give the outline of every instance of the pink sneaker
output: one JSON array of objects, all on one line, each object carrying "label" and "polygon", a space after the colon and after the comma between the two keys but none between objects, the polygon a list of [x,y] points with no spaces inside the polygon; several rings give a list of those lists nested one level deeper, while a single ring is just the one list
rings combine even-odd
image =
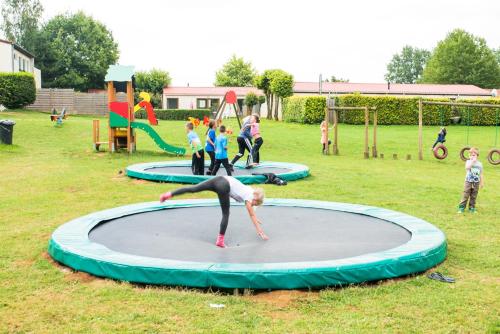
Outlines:
[{"label": "pink sneaker", "polygon": [[220,234],[219,235],[216,242],[216,246],[223,248],[227,248],[226,247],[224,243],[224,235]]},{"label": "pink sneaker", "polygon": [[160,202],[163,202],[167,200],[172,198],[173,197],[171,192],[167,192],[163,194],[160,197]]}]

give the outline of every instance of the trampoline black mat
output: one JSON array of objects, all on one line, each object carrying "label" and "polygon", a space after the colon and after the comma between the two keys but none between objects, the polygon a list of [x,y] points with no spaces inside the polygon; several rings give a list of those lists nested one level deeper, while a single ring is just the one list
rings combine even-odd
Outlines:
[{"label": "trampoline black mat", "polygon": [[257,215],[263,223],[263,228],[271,239],[265,242],[258,237],[244,206],[232,206],[226,238],[227,249],[221,249],[214,245],[219,229],[221,215],[220,207],[207,207],[179,208],[141,213],[118,218],[101,224],[92,229],[89,234],[90,241],[104,245],[111,250],[123,253],[151,257],[185,261],[227,263],[267,263],[319,261],[346,258],[386,250],[402,245],[410,240],[411,234],[405,229],[395,224],[379,219],[358,214],[314,208],[266,206],[257,209]]},{"label": "trampoline black mat", "polygon": [[[233,176],[244,175],[251,175],[252,173],[256,173],[260,174],[265,173],[272,173],[277,174],[288,173],[292,171],[292,170],[288,168],[276,167],[261,167],[246,169],[235,166],[234,171],[232,174]],[[148,168],[144,170],[147,172],[159,174],[178,174],[193,175],[191,168],[187,166],[169,166],[167,167],[158,167]],[[225,168],[221,165],[217,175],[227,175]],[[209,170],[205,167],[205,172]]]}]

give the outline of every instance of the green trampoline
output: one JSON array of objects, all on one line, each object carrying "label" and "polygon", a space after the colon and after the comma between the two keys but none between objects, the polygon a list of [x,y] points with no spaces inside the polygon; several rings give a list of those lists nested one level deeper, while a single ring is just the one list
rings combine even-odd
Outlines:
[{"label": "green trampoline", "polygon": [[[191,161],[187,160],[180,161],[158,162],[134,164],[126,168],[126,174],[130,177],[154,181],[180,183],[187,183],[196,184],[213,177],[205,175],[193,175],[191,168]],[[273,173],[283,180],[291,181],[307,177],[309,174],[309,168],[301,164],[281,162],[269,162],[261,162],[256,168],[246,169],[244,163],[238,163],[234,165],[234,171],[233,176],[245,184],[255,184],[266,182],[266,177],[258,174]],[[217,175],[227,175],[225,170],[222,165]],[[210,163],[205,162],[206,171]]]},{"label": "green trampoline", "polygon": [[271,240],[263,241],[258,237],[244,210],[244,206],[232,202],[230,221],[226,236],[227,248],[221,249],[214,245],[220,219],[220,208],[217,200],[174,200],[161,204],[157,202],[135,204],[97,212],[71,221],[59,227],[53,234],[49,243],[49,253],[55,260],[76,270],[83,271],[97,276],[138,283],[174,286],[265,289],[319,288],[392,278],[425,271],[443,261],[446,256],[446,240],[444,234],[432,224],[412,216],[381,208],[352,204],[292,199],[270,199],[257,211]]}]

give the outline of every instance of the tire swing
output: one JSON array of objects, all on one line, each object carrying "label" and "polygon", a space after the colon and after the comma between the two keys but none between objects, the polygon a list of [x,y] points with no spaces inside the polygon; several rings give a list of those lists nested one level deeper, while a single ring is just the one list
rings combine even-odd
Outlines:
[{"label": "tire swing", "polygon": [[[490,150],[487,157],[489,163],[493,165],[499,165],[500,163],[500,149],[497,149],[498,136],[499,124],[499,111],[497,108],[496,113],[496,123],[495,121],[496,127],[495,144],[493,149]],[[499,156],[497,159],[494,159],[495,154]]]},{"label": "tire swing", "polygon": [[468,106],[467,108],[467,123],[466,142],[466,146],[461,149],[459,154],[462,161],[467,161],[468,159],[469,158],[465,156],[465,152],[467,152],[470,150],[471,146],[469,146],[469,136],[470,118],[470,111]]},{"label": "tire swing", "polygon": [[[448,150],[446,146],[442,143],[440,143],[433,148],[433,154],[436,159],[441,160],[445,159],[448,155]],[[443,110],[440,110],[440,119],[441,127],[444,127]]]},{"label": "tire swing", "polygon": [[437,159],[441,160],[445,159],[448,155],[448,151],[447,147],[443,144],[438,144],[433,150],[434,157]]}]

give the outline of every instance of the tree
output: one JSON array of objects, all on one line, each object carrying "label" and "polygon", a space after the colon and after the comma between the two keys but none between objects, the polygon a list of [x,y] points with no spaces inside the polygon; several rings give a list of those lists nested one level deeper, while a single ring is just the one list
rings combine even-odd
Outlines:
[{"label": "tree", "polygon": [[461,29],[456,29],[447,35],[445,39],[439,42],[437,46],[434,50],[424,70],[421,81],[425,83],[452,84],[471,84],[486,88],[494,88],[500,86],[500,66],[492,50],[488,48],[484,39],[475,36]]},{"label": "tree", "polygon": [[81,12],[74,14],[59,15],[51,19],[41,30],[36,40],[35,51],[37,55],[35,61],[42,74],[42,81],[46,87],[73,88],[80,91],[85,91],[91,88],[99,88],[104,87],[104,77],[109,66],[116,63],[119,54],[118,46],[109,30],[101,23]]},{"label": "tree", "polygon": [[326,82],[349,82],[349,79],[338,78],[333,75],[332,75],[330,79],[326,79]]},{"label": "tree", "polygon": [[171,83],[171,78],[168,72],[158,69],[153,69],[149,71],[139,71],[135,73],[136,95],[143,91],[150,93],[151,97],[151,102],[155,108],[161,108],[162,103],[163,88]]},{"label": "tree", "polygon": [[259,100],[259,99],[255,93],[251,92],[249,92],[245,97],[245,104],[247,107],[247,115],[250,115],[254,106],[258,104]]},{"label": "tree", "polygon": [[282,102],[283,98],[289,97],[289,96],[293,95],[293,88],[294,82],[293,75],[281,70],[278,70],[273,73],[270,83],[270,88],[272,93],[275,97],[274,114],[274,119],[279,120],[278,114],[278,110],[280,101]]},{"label": "tree", "polygon": [[262,74],[255,77],[254,83],[256,87],[260,89],[264,92],[267,103],[267,119],[271,119],[272,117],[272,95],[270,87],[271,76],[275,70],[265,70]]},{"label": "tree", "polygon": [[216,72],[216,80],[214,84],[216,86],[227,86],[242,87],[251,86],[253,82],[256,75],[256,71],[252,66],[251,62],[245,62],[243,58],[238,58],[234,54],[227,63],[223,65],[222,69]]},{"label": "tree", "polygon": [[496,49],[492,49],[493,52],[496,58],[499,65],[500,65],[500,47]]},{"label": "tree", "polygon": [[385,75],[385,80],[389,82],[398,83],[416,83],[420,78],[426,63],[430,56],[430,52],[424,49],[420,49],[409,46],[405,46],[400,53],[394,55],[387,66],[387,72]]},{"label": "tree", "polygon": [[19,45],[28,51],[33,52],[35,40],[39,26],[40,20],[43,13],[43,7],[39,0],[5,0],[1,10],[3,21],[0,27],[4,32],[7,39]]}]

